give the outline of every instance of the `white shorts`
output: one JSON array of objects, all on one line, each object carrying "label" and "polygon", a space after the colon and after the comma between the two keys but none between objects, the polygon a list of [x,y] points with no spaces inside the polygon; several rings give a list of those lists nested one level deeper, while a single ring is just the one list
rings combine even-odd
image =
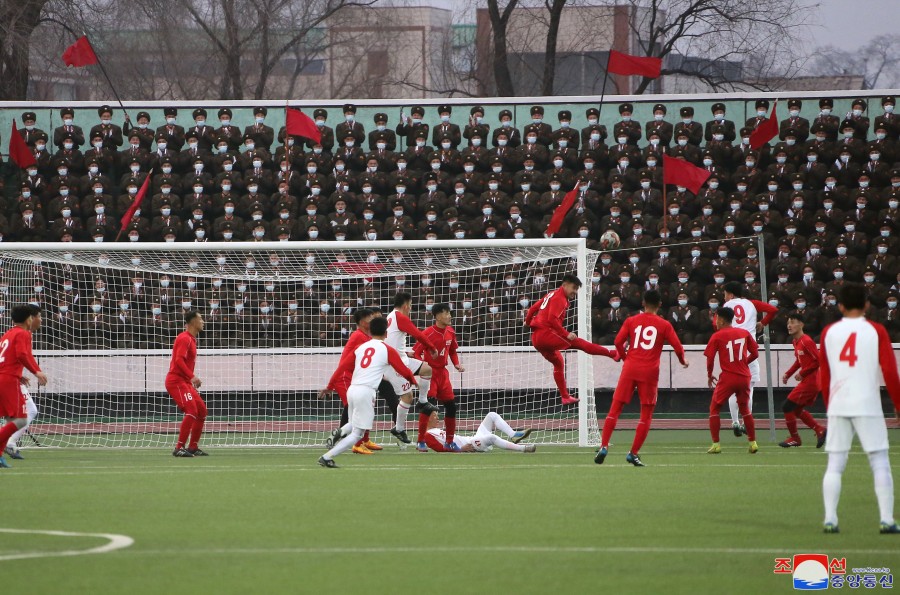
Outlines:
[{"label": "white shorts", "polygon": [[353,427],[357,429],[370,430],[374,428],[375,408],[375,401],[376,391],[364,386],[355,386],[351,385],[347,392],[349,421]]},{"label": "white shorts", "polygon": [[884,450],[888,450],[889,446],[886,422],[883,416],[859,416],[855,417],[833,416],[828,416],[827,434],[825,448],[826,452],[846,452],[851,449],[854,433],[858,436],[863,450],[868,453]]},{"label": "white shorts", "polygon": [[[760,373],[760,365],[758,359],[749,363],[749,368],[751,375],[751,383],[759,383],[761,378]],[[759,355],[762,356],[762,354]]]},{"label": "white shorts", "polygon": [[481,426],[479,430],[469,441],[476,452],[490,452],[493,448],[495,436],[491,431],[483,431]]},{"label": "white shorts", "polygon": [[[411,384],[404,377],[399,374],[391,367],[385,371],[384,377],[391,385],[396,395],[401,396],[411,392]],[[424,363],[420,360],[412,358],[404,357],[403,361],[414,375],[418,373]]]}]

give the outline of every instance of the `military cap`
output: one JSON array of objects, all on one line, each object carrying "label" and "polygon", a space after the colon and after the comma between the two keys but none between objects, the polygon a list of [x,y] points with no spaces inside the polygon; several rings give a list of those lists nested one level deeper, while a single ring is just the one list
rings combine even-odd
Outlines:
[{"label": "military cap", "polygon": [[388,118],[387,114],[383,113],[376,113],[373,118],[373,120],[376,124],[379,122],[387,122]]},{"label": "military cap", "polygon": [[165,117],[166,116],[177,116],[178,111],[177,108],[173,107],[167,107],[163,109]]},{"label": "military cap", "polygon": [[855,98],[852,103],[852,107],[860,106],[862,110],[866,110],[867,108],[867,103],[864,99],[860,98]]},{"label": "military cap", "polygon": [[263,106],[259,106],[254,108],[253,113],[254,115],[259,114],[267,115],[267,108]]},{"label": "military cap", "polygon": [[145,118],[149,121],[151,119],[149,113],[145,111],[137,112],[136,119],[139,120],[142,118]]},{"label": "military cap", "polygon": [[477,113],[481,113],[483,116],[484,112],[484,108],[481,106],[473,106],[470,110],[470,115],[474,115]]},{"label": "military cap", "polygon": [[819,101],[819,107],[822,108],[828,107],[829,108],[833,108],[834,103],[833,99],[829,98],[821,98]]},{"label": "military cap", "polygon": [[452,106],[444,104],[445,105],[442,105],[438,106],[438,110],[437,110],[439,114],[445,113],[452,113]]},{"label": "military cap", "polygon": [[667,107],[663,104],[656,104],[653,106],[653,110],[654,114],[657,111],[662,111],[664,115],[665,114],[667,113]]},{"label": "military cap", "polygon": [[313,117],[316,118],[322,117],[327,119],[327,113],[326,109],[318,108],[313,111]]},{"label": "military cap", "polygon": [[101,116],[105,113],[107,113],[107,112],[111,114],[113,110],[112,109],[109,105],[101,105],[97,110],[98,115]]},{"label": "military cap", "polygon": [[220,108],[217,113],[218,117],[227,116],[231,117],[232,115],[232,111],[228,108]]},{"label": "military cap", "polygon": [[685,106],[680,109],[680,115],[683,117],[692,117],[694,114],[694,108],[689,106]]},{"label": "military cap", "polygon": [[760,99],[755,102],[755,108],[758,109],[768,109],[770,104],[768,100]]},{"label": "military cap", "polygon": [[544,114],[544,110],[543,106],[537,105],[530,107],[530,113],[533,117],[535,115],[539,115],[543,116]]},{"label": "military cap", "polygon": [[36,116],[35,112],[34,112],[27,111],[22,113],[21,117],[22,117],[23,122],[28,121],[34,121],[36,120]]},{"label": "military cap", "polygon": [[347,103],[349,104],[344,104],[342,109],[342,113],[351,113],[355,114],[357,111],[357,107],[353,104],[351,104]]},{"label": "military cap", "polygon": [[893,96],[884,96],[881,101],[881,105],[883,106],[889,104],[895,105],[896,104],[895,97]]},{"label": "military cap", "polygon": [[421,106],[413,106],[410,111],[412,115],[415,115],[424,116],[425,112],[424,108]]},{"label": "military cap", "polygon": [[795,108],[800,109],[802,106],[802,101],[799,99],[789,99],[788,102],[788,107],[791,108]]},{"label": "military cap", "polygon": [[512,118],[512,113],[509,109],[505,109],[500,111],[499,115],[499,119],[506,117]]},{"label": "military cap", "polygon": [[718,111],[726,111],[726,109],[724,103],[714,103],[711,107],[711,112],[714,113]]},{"label": "military cap", "polygon": [[586,111],[586,116],[589,118],[593,116],[599,116],[599,110],[596,108],[591,107],[593,108],[588,108]]},{"label": "military cap", "polygon": [[65,107],[60,109],[60,117],[64,117],[68,115],[70,116],[74,116],[74,109],[70,107]]},{"label": "military cap", "polygon": [[633,113],[633,104],[629,103],[626,102],[619,105],[618,110],[620,114],[621,114],[625,112]]},{"label": "military cap", "polygon": [[207,117],[207,111],[203,108],[198,108],[192,111],[192,118],[195,119],[199,116],[206,117]]},{"label": "military cap", "polygon": [[562,110],[558,112],[558,119],[561,120],[571,120],[572,116],[571,111],[567,110]]}]

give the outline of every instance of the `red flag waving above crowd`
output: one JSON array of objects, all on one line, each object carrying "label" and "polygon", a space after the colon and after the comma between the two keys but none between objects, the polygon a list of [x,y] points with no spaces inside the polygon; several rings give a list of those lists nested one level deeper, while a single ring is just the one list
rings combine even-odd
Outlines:
[{"label": "red flag waving above crowd", "polygon": [[13,120],[12,126],[12,130],[9,141],[9,154],[11,158],[20,168],[24,169],[36,163],[34,155],[22,137],[18,132],[15,120]]},{"label": "red flag waving above crowd", "polygon": [[615,74],[626,76],[636,75],[651,78],[657,78],[661,75],[662,60],[659,58],[634,56],[613,50],[609,53],[608,72]]},{"label": "red flag waving above crowd", "polygon": [[693,194],[698,195],[703,183],[710,177],[711,173],[705,169],[696,166],[684,160],[663,155],[663,182],[666,184],[672,184],[687,187]]},{"label": "red flag waving above crowd", "polygon": [[147,192],[150,180],[154,171],[151,169],[134,199],[132,204],[122,218],[121,223],[121,231],[125,231],[125,230],[137,211],[141,208],[141,204]]},{"label": "red flag waving above crowd", "polygon": [[74,43],[66,49],[62,56],[63,62],[70,67],[81,67],[96,64],[99,62],[91,44],[86,36],[83,35]]},{"label": "red flag waving above crowd", "polygon": [[778,134],[778,124],[776,112],[777,100],[773,105],[772,109],[768,119],[757,127],[750,135],[750,149],[755,150],[765,145]]},{"label": "red flag waving above crowd", "polygon": [[292,136],[300,136],[317,142],[321,142],[321,133],[319,129],[311,118],[298,109],[294,108],[286,108],[286,134]]},{"label": "red flag waving above crowd", "polygon": [[559,232],[565,217],[574,204],[580,189],[581,183],[578,183],[574,188],[565,195],[561,203],[554,211],[545,233],[545,237],[550,237]]}]

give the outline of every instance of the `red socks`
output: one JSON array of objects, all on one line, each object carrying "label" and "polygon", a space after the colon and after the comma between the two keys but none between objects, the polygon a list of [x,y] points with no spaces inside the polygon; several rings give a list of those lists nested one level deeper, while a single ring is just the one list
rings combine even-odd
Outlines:
[{"label": "red socks", "polygon": [[[429,420],[429,415],[423,414],[425,413],[420,413],[418,423],[418,433],[417,442],[425,442],[425,435],[427,432],[427,427]],[[449,418],[447,422],[449,425]],[[455,426],[455,419],[454,424]]]},{"label": "red socks", "polygon": [[190,415],[185,415],[182,420],[179,432],[178,441],[176,445],[176,449],[184,448],[186,443],[187,443],[195,420],[194,416]]},{"label": "red socks", "polygon": [[791,438],[798,438],[797,429],[797,419],[793,411],[789,411],[784,413],[784,415],[788,431]]},{"label": "red socks", "polygon": [[205,419],[194,418],[194,421],[191,429],[190,436],[190,444],[188,449],[192,451],[198,449],[198,443],[205,423]]},{"label": "red socks", "polygon": [[655,407],[652,405],[641,405],[641,414],[639,423],[637,426],[635,436],[630,453],[637,454],[646,439],[651,425],[652,417]]},{"label": "red socks", "polygon": [[721,423],[720,416],[719,412],[711,412],[709,418],[709,426],[711,434],[713,443],[718,443],[720,438],[720,431]]},{"label": "red socks", "polygon": [[600,345],[592,343],[580,338],[576,338],[571,344],[572,348],[580,350],[592,355],[606,356],[608,357],[612,354],[606,348]]},{"label": "red socks", "polygon": [[446,440],[448,444],[453,442],[455,435],[457,421],[455,417],[445,417],[445,426]]},{"label": "red socks", "polygon": [[4,456],[3,455],[8,442],[11,437],[18,429],[18,428],[14,422],[10,421],[4,425],[0,429],[0,456]]},{"label": "red socks", "polygon": [[810,413],[804,409],[796,414],[799,419],[806,425],[810,428],[814,430],[817,435],[822,433],[824,429],[820,424],[818,424]]},{"label": "red socks", "polygon": [[608,447],[611,436],[616,427],[617,421],[624,407],[624,402],[613,400],[610,410],[606,418],[603,428],[601,440],[601,447]]},{"label": "red socks", "polygon": [[755,432],[755,422],[751,413],[748,410],[746,413],[742,413],[742,418],[747,432],[747,436],[749,441],[756,441]]}]

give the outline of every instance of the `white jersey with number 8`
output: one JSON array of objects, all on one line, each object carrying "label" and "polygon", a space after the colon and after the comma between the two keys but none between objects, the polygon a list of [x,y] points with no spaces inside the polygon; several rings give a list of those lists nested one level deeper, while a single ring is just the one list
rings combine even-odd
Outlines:
[{"label": "white jersey with number 8", "polygon": [[358,347],[355,351],[355,365],[351,381],[351,386],[364,386],[376,391],[385,372],[390,366],[388,359],[388,348],[382,340],[372,339]]}]

